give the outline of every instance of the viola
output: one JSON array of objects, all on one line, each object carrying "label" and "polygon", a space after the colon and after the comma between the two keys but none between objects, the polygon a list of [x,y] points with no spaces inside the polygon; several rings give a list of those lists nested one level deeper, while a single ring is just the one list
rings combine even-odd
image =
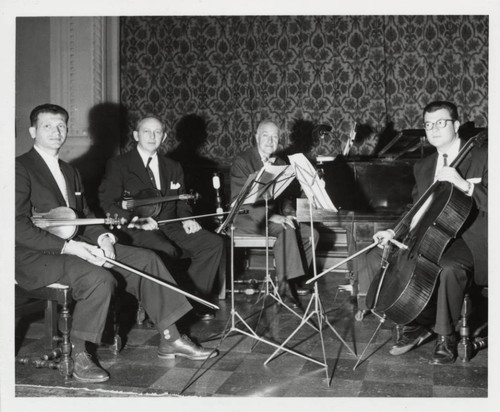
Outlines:
[{"label": "viola", "polygon": [[[472,208],[472,199],[449,182],[435,181],[396,226],[395,232],[407,248],[398,248],[394,250],[393,246],[389,246],[384,251],[380,272],[371,283],[366,298],[367,307],[381,314],[398,324],[407,324],[416,318],[429,303],[438,280],[441,269],[439,262],[450,241],[456,237],[469,215]],[[457,167],[474,146],[481,146],[486,140],[487,136],[485,132],[481,132],[466,143],[450,167]],[[412,227],[411,220],[419,215]]]},{"label": "viola", "polygon": [[107,218],[79,218],[75,211],[68,207],[62,206],[50,210],[49,212],[43,213],[33,212],[31,219],[34,225],[64,239],[71,239],[77,232],[79,226],[86,225],[93,225],[102,224],[110,226],[112,228],[115,226],[119,228],[128,222],[123,218],[119,218],[115,215],[113,219],[108,212]]},{"label": "viola", "polygon": [[[82,225],[107,224],[107,225],[120,227],[122,225],[127,223],[123,217],[122,219],[108,217],[100,219],[98,218],[78,218],[77,214],[70,208],[62,206],[53,209],[45,213],[33,213],[31,220],[36,226],[53,234],[65,240],[70,239],[76,234],[77,226]],[[205,305],[213,309],[219,309],[219,307],[196,296],[182,290],[175,285],[172,285],[163,280],[139,271],[116,260],[106,257],[101,249],[98,249],[91,254],[118,267],[120,267],[142,277],[179,293],[187,297]]]},{"label": "viola", "polygon": [[122,198],[121,205],[122,209],[132,211],[134,211],[137,216],[141,218],[150,217],[156,218],[161,210],[162,204],[165,202],[181,200],[191,200],[196,201],[202,197],[197,193],[175,195],[173,196],[162,196],[160,190],[153,188],[148,188],[140,191],[132,197],[128,191],[124,191]]}]

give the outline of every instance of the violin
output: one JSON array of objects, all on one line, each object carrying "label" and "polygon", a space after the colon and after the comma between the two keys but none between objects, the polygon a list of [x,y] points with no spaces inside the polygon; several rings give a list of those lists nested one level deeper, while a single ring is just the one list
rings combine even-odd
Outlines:
[{"label": "violin", "polygon": [[[34,225],[65,240],[70,239],[76,234],[77,226],[84,225],[105,224],[119,227],[127,222],[124,218],[118,219],[117,217],[113,218],[109,217],[109,213],[106,218],[78,218],[77,214],[69,207],[61,206],[53,209],[45,213],[38,213],[34,212],[31,219]],[[163,280],[139,271],[138,270],[105,256],[102,250],[99,249],[91,253],[95,256],[123,269],[170,289],[199,302],[213,309],[219,309],[219,307],[194,295],[187,293],[176,286],[170,284]]]},{"label": "violin", "polygon": [[115,226],[119,228],[128,222],[123,218],[118,218],[116,214],[114,218],[111,218],[109,212],[106,218],[79,218],[75,211],[70,208],[65,206],[61,206],[50,210],[49,212],[43,213],[33,212],[31,219],[35,226],[66,240],[71,239],[77,232],[78,226],[85,225],[91,225],[102,224],[110,226],[112,228]]},{"label": "violin", "polygon": [[162,203],[171,201],[182,200],[191,200],[196,201],[202,197],[197,193],[175,195],[173,196],[162,196],[160,190],[153,188],[148,188],[140,191],[132,197],[128,191],[124,191],[122,198],[121,205],[122,209],[132,211],[134,211],[137,216],[141,218],[150,217],[156,218],[161,211]]}]

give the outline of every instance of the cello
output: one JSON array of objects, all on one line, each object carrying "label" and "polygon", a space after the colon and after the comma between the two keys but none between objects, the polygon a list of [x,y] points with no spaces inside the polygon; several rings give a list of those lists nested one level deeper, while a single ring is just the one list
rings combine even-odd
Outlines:
[{"label": "cello", "polygon": [[[402,218],[395,228],[396,238],[408,248],[396,248],[390,244],[386,245],[383,253],[380,271],[370,285],[366,298],[367,307],[375,313],[382,313],[386,317],[398,324],[407,324],[416,318],[429,303],[441,272],[440,261],[447,246],[457,236],[472,210],[472,199],[450,182],[436,180],[425,192]],[[467,141],[450,167],[456,168],[464,159],[474,146],[482,146],[487,138],[486,132],[482,132]],[[411,221],[417,216],[416,222]]]}]

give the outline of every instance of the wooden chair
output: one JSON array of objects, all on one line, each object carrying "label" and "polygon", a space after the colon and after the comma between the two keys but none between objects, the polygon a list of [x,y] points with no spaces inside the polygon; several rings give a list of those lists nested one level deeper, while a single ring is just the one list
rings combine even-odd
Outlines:
[{"label": "wooden chair", "polygon": [[[248,249],[253,248],[266,248],[266,237],[261,235],[253,235],[250,234],[246,235],[234,235],[234,248],[244,248]],[[227,268],[232,263],[227,260],[231,257],[226,254],[221,261],[221,265],[219,269],[220,281],[219,301],[225,299],[226,295],[226,284]],[[276,237],[269,236],[269,249],[273,248],[276,241]],[[226,246],[230,246],[223,248],[226,250],[230,248],[231,237],[227,237],[227,241]],[[247,259],[246,268],[247,270],[249,267],[249,262]],[[269,253],[273,253],[271,249]]]},{"label": "wooden chair", "polygon": [[[26,299],[29,303],[16,306],[16,318],[25,316],[40,310],[40,301],[44,301],[44,348],[49,352],[39,358],[18,357],[17,362],[23,364],[28,364],[37,368],[47,368],[56,369],[67,379],[71,377],[73,372],[73,361],[71,357],[72,346],[70,341],[71,323],[71,316],[70,307],[73,302],[71,287],[56,283],[44,287],[28,291],[15,284],[15,298]],[[116,355],[120,350],[122,346],[118,328],[117,310],[114,306],[111,311],[114,335],[112,344],[104,345]]]},{"label": "wooden chair", "polygon": [[[16,316],[23,316],[28,313],[34,311],[33,300],[38,301],[45,301],[44,322],[45,331],[44,344],[44,348],[51,352],[38,359],[22,358],[17,359],[18,362],[24,364],[30,364],[38,368],[48,368],[57,369],[66,379],[72,376],[73,370],[73,361],[71,358],[71,343],[70,339],[71,321],[70,306],[72,302],[71,290],[68,286],[55,283],[44,288],[28,291],[15,284],[15,297],[28,299],[32,302],[29,306],[21,307],[16,307]],[[58,314],[58,304],[61,308],[60,314]],[[58,330],[60,331],[62,336],[59,336]]]}]

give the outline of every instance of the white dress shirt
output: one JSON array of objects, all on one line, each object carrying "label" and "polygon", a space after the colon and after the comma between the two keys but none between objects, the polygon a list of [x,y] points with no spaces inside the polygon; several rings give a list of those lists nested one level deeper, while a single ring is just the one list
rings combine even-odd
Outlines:
[{"label": "white dress shirt", "polygon": [[67,207],[69,204],[66,181],[64,176],[60,168],[58,155],[54,156],[46,152],[35,145],[34,148],[40,155],[45,162],[49,168],[63,196]]}]

